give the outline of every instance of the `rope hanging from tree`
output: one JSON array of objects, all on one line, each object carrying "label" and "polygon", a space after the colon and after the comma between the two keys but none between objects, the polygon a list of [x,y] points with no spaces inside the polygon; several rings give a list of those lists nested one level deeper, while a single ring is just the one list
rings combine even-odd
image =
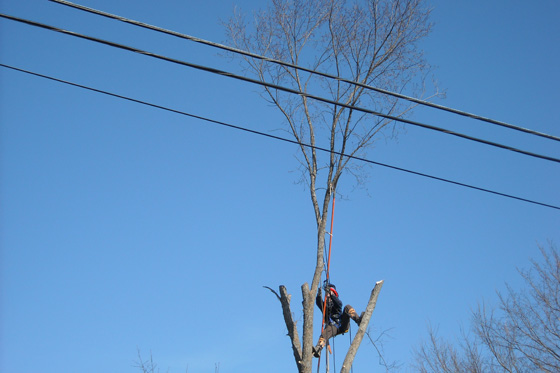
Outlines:
[{"label": "rope hanging from tree", "polygon": [[[324,287],[330,284],[330,271],[331,251],[332,247],[333,227],[334,220],[335,202],[335,194],[331,185],[331,190],[333,198],[332,200],[331,217],[331,222],[329,234],[329,242],[327,259],[326,272],[326,279],[324,283]],[[325,297],[323,301],[322,320],[321,333],[323,333],[325,324],[325,319],[327,299],[327,293],[325,290]],[[317,372],[319,373],[321,358],[318,359]],[[328,350],[332,354],[329,342],[330,341],[326,341]],[[327,372],[328,370],[328,354],[325,354],[325,357],[327,365]]]}]

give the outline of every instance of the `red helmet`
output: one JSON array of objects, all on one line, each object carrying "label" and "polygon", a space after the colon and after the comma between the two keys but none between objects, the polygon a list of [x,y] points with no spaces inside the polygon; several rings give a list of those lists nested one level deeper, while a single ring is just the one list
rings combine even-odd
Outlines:
[{"label": "red helmet", "polygon": [[337,297],[339,296],[335,286],[334,284],[328,284],[327,287],[328,291],[329,290]]}]

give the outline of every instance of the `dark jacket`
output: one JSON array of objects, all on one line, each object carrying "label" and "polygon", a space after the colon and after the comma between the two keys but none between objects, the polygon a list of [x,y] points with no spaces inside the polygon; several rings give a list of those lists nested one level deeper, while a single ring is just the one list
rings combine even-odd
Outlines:
[{"label": "dark jacket", "polygon": [[[343,311],[342,307],[342,303],[337,296],[331,293],[330,297],[327,298],[327,302],[325,312],[325,324],[334,324],[340,327],[342,313]],[[316,304],[323,313],[323,297],[319,288],[316,299]]]}]

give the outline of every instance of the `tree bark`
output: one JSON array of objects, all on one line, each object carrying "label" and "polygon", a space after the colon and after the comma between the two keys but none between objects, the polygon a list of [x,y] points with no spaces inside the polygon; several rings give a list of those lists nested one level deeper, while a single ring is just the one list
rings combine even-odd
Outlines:
[{"label": "tree bark", "polygon": [[302,368],[301,373],[312,373],[312,357],[313,335],[314,298],[308,284],[304,283],[301,288],[303,300],[302,302],[303,306],[304,327],[303,334],[303,356],[301,367]]},{"label": "tree bark", "polygon": [[287,293],[286,287],[283,285],[279,286],[280,295],[275,291],[268,286],[264,286],[276,295],[281,304],[283,313],[284,320],[288,331],[288,335],[290,339],[292,346],[293,354],[298,368],[298,372],[304,372],[304,366],[302,356],[302,350],[298,332],[297,329],[297,322],[293,320],[293,318],[290,306],[291,295]]},{"label": "tree bark", "polygon": [[376,305],[377,299],[384,281],[378,281],[373,289],[367,306],[358,330],[350,346],[344,361],[340,373],[346,373],[350,372],[351,367],[356,354],[370,321],[371,317]]},{"label": "tree bark", "polygon": [[284,320],[288,330],[288,335],[290,338],[292,344],[292,348],[295,361],[298,367],[298,371],[302,371],[302,350],[298,332],[297,329],[297,322],[293,320],[290,304],[291,295],[287,293],[286,287],[282,285],[279,288],[280,292],[280,296],[279,298],[282,305]]}]

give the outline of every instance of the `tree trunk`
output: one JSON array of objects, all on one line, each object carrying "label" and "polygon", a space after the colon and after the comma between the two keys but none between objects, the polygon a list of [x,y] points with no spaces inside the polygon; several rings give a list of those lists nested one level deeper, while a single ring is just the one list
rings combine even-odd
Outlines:
[{"label": "tree trunk", "polygon": [[382,281],[378,281],[372,291],[370,298],[361,322],[358,331],[355,336],[351,344],[344,361],[340,373],[346,373],[350,372],[351,367],[356,354],[370,321],[373,311],[375,308],[378,296],[380,292],[382,286],[384,282]]}]

